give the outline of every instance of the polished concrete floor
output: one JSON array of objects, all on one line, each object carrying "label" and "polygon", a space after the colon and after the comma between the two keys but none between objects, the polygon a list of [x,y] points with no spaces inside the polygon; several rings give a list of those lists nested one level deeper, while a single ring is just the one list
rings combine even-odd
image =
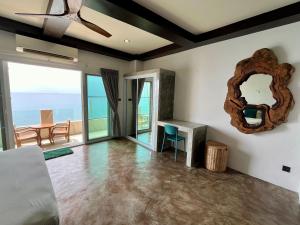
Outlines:
[{"label": "polished concrete floor", "polygon": [[150,131],[148,132],[141,133],[137,135],[137,140],[138,140],[143,143],[145,144],[153,146],[151,145],[153,145],[152,142],[153,141],[152,132]]},{"label": "polished concrete floor", "polygon": [[62,225],[100,225],[104,224],[119,225],[132,225],[136,224],[155,225],[260,225],[300,225],[300,210],[296,193],[281,188],[246,175],[231,171],[222,174],[212,173],[204,169],[190,169],[185,167],[183,154],[179,156],[179,161],[174,162],[172,152],[168,152],[155,154],[125,139],[109,141],[91,145],[74,148],[74,154],[46,161],[57,198]]}]

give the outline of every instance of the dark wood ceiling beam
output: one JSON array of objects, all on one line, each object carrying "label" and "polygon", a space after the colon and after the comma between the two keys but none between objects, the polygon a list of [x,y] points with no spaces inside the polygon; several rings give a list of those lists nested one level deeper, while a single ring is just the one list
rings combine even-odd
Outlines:
[{"label": "dark wood ceiling beam", "polygon": [[210,44],[242,36],[277,27],[300,21],[300,2],[299,2],[268,12],[234,23],[208,32],[197,35],[195,35],[195,43],[189,44],[176,48],[162,48],[144,53],[138,57],[141,60],[147,60],[171,54]]},{"label": "dark wood ceiling beam", "polygon": [[181,45],[187,45],[193,43],[195,36],[191,33],[171,22],[140,5],[130,0],[85,0],[85,6],[104,14],[131,25],[148,32],[168,40],[176,44]]},{"label": "dark wood ceiling beam", "polygon": [[182,49],[182,46],[180,46],[175,44],[172,44],[156,49],[147,52],[139,55],[137,55],[137,60],[141,60],[144,61],[146,60],[155,58],[160,57],[174,53],[175,53]]},{"label": "dark wood ceiling beam", "polygon": [[[65,33],[72,21],[64,18],[53,17],[51,18],[47,18],[44,20],[44,24],[43,26],[44,30],[44,34],[53,37],[57,38],[61,38]],[[46,14],[61,14],[63,13],[65,8],[65,4],[63,0],[49,0],[49,1]]]},{"label": "dark wood ceiling beam", "polygon": [[63,36],[62,38],[58,39],[43,35],[43,29],[26,24],[9,19],[0,16],[0,30],[3,30],[9,32],[27,36],[30,37],[55,43],[71,47],[77,48],[83,50],[92,52],[112,57],[130,61],[131,60],[135,60],[136,56],[128,53],[113,49],[103,46],[95,44],[68,36]]}]

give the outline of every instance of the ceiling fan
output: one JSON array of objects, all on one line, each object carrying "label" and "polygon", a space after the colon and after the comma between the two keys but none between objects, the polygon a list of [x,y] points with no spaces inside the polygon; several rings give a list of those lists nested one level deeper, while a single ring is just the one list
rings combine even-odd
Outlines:
[{"label": "ceiling fan", "polygon": [[60,14],[47,14],[23,13],[15,13],[16,15],[27,16],[39,17],[46,18],[53,18],[53,17],[57,18],[61,18],[77,22],[82,24],[92,30],[108,38],[112,36],[110,33],[96,25],[88,21],[87,21],[81,17],[80,10],[83,4],[83,0],[61,0],[64,1],[64,12]]}]

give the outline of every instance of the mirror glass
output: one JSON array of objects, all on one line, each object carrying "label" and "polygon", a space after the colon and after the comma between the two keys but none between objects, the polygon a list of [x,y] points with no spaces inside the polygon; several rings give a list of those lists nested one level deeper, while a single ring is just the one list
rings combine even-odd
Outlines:
[{"label": "mirror glass", "polygon": [[154,139],[152,133],[153,121],[152,117],[153,107],[153,77],[146,77],[148,78],[130,79],[125,79],[126,91],[126,135],[138,140],[140,142],[148,145],[153,146]]},{"label": "mirror glass", "polygon": [[259,126],[263,124],[263,111],[255,107],[256,105],[265,104],[271,106],[276,103],[276,100],[273,98],[272,93],[270,86],[272,82],[272,76],[264,74],[255,74],[250,76],[248,80],[244,82],[240,85],[240,89],[243,96],[248,104],[243,111],[244,117],[247,123],[251,126]]},{"label": "mirror glass", "polygon": [[243,111],[244,117],[247,123],[252,126],[260,126],[262,124],[263,120],[262,115],[263,117],[263,111],[254,107],[246,107]]},{"label": "mirror glass", "polygon": [[137,96],[138,98],[137,102],[138,106],[137,117],[137,138],[139,141],[149,145],[152,145],[152,139],[153,141],[152,132],[152,119],[153,97],[153,78],[151,77],[147,77],[149,78],[144,78],[138,79],[138,92]]},{"label": "mirror glass", "polygon": [[242,97],[244,97],[248,104],[254,105],[265,104],[270,106],[271,107],[277,101],[273,98],[272,93],[270,87],[272,81],[272,77],[271,75],[261,74],[255,74],[250,76],[248,80],[244,82],[240,85],[240,89],[242,93]]},{"label": "mirror glass", "polygon": [[137,103],[135,99],[136,99],[137,87],[137,79],[126,79],[126,100],[127,98],[126,105],[126,135],[131,137],[136,138],[136,121]]}]

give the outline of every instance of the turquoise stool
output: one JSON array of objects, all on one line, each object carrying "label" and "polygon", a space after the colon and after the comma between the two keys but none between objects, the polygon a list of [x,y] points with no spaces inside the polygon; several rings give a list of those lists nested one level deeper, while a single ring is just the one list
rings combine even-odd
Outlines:
[{"label": "turquoise stool", "polygon": [[183,141],[184,141],[184,149],[185,147],[185,137],[179,136],[178,133],[178,128],[170,125],[165,125],[164,130],[164,136],[161,151],[162,152],[164,148],[165,141],[167,140],[173,142],[171,143],[175,143],[175,161],[177,161],[177,160],[178,142]]}]

